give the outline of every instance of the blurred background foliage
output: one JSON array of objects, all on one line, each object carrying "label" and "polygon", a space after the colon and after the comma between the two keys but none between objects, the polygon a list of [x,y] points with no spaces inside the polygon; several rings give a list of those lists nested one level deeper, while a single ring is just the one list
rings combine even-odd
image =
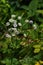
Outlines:
[{"label": "blurred background foliage", "polygon": [[[0,0],[0,65],[43,65],[43,0]],[[17,16],[22,15],[23,17],[21,21],[22,24],[25,24],[24,19],[26,19],[26,18],[30,20],[31,20],[35,21],[33,22],[36,23],[38,27],[37,30],[35,30],[31,29],[31,24],[28,30],[28,25],[25,25],[22,30],[24,32],[21,32],[21,34],[15,37],[9,38],[7,38],[4,36],[7,31],[6,25],[5,25],[11,17],[12,14],[16,14]],[[23,35],[21,35],[25,32],[28,36],[27,37],[23,37]]]}]

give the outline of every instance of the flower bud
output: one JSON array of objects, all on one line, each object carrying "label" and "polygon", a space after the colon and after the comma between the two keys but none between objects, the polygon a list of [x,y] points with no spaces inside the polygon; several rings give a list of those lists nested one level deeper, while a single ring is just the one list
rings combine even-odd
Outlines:
[{"label": "flower bud", "polygon": [[21,20],[22,17],[20,16],[18,16],[18,20]]}]

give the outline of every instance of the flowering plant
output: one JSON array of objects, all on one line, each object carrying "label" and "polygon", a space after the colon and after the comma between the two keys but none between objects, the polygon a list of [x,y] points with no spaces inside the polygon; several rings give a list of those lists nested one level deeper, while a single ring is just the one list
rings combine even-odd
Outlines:
[{"label": "flowering plant", "polygon": [[11,1],[7,0],[0,0],[0,65],[42,65],[43,63],[43,0],[38,1],[40,0],[12,0],[14,1],[10,0]]}]

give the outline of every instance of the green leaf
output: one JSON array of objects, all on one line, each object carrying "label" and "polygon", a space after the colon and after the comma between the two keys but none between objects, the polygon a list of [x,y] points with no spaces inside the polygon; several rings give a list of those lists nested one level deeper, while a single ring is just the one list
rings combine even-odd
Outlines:
[{"label": "green leaf", "polygon": [[34,49],[34,53],[39,53],[40,51],[40,49]]},{"label": "green leaf", "polygon": [[36,12],[43,15],[43,10],[37,10]]},{"label": "green leaf", "polygon": [[35,13],[37,9],[38,3],[39,0],[32,0],[30,4],[29,5],[28,9],[29,9],[28,13],[28,17],[33,16]]},{"label": "green leaf", "polygon": [[43,50],[43,47],[41,47],[41,50]]},{"label": "green leaf", "polygon": [[39,44],[35,45],[32,46],[36,49],[40,49],[41,47],[41,45]]},{"label": "green leaf", "polygon": [[5,0],[0,0],[4,3],[7,1]]}]

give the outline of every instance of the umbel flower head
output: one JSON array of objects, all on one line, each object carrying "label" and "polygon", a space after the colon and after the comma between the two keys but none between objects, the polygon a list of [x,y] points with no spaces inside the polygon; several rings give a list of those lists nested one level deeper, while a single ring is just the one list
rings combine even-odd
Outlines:
[{"label": "umbel flower head", "polygon": [[[6,23],[6,26],[9,26],[10,28],[8,29],[8,31],[10,34],[6,34],[6,37],[11,37],[11,36],[15,36],[18,35],[22,31],[20,30],[22,28],[21,26],[22,26],[21,19],[22,19],[22,16],[17,16],[17,18],[15,18],[16,17],[16,15],[12,14],[10,19],[9,19],[9,22]],[[25,25],[26,22],[27,24],[32,24],[34,30],[36,30],[37,29],[37,25],[36,24],[33,24],[33,20],[28,20],[28,19],[25,19],[25,22],[24,25]],[[27,34],[23,33],[23,35],[24,37],[27,37]],[[11,25],[11,27],[9,25]],[[19,27],[20,26],[20,27]],[[19,30],[19,31],[18,30]],[[10,34],[11,34],[11,35]]]}]

